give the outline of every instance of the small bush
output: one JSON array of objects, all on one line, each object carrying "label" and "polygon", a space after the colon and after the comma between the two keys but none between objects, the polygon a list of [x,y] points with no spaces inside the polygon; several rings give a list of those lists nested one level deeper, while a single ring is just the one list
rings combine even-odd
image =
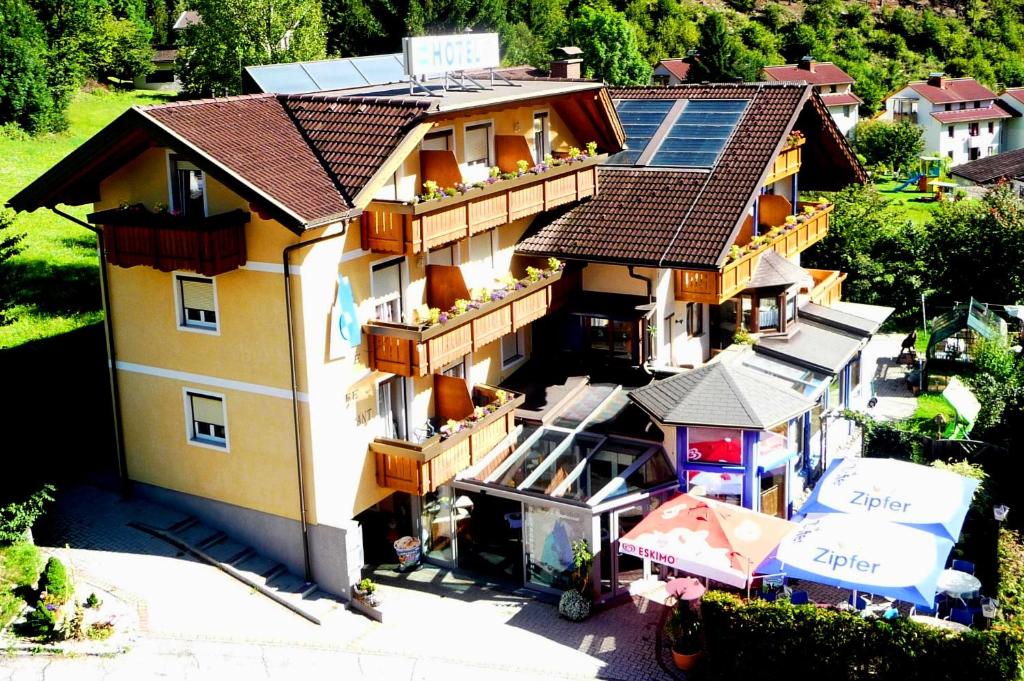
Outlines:
[{"label": "small bush", "polygon": [[56,489],[51,485],[44,485],[41,489],[34,493],[27,499],[21,502],[13,502],[0,508],[0,546],[12,544],[22,541],[26,533],[43,513],[47,504],[53,501],[52,493]]},{"label": "small bush", "polygon": [[42,565],[42,560],[38,548],[33,544],[26,542],[20,542],[0,551],[0,583],[6,583],[15,586],[27,586],[35,583],[39,577]]},{"label": "small bush", "polygon": [[591,609],[591,601],[575,589],[570,589],[563,592],[560,598],[558,608],[561,615],[570,621],[579,622],[585,619],[590,615]]},{"label": "small bush", "polygon": [[39,585],[40,592],[46,592],[48,602],[60,605],[66,603],[71,597],[73,593],[73,587],[63,563],[57,557],[51,557],[46,564]]},{"label": "small bush", "polygon": [[107,639],[113,634],[114,626],[112,622],[107,621],[93,623],[86,631],[85,636],[91,640],[103,640]]},{"label": "small bush", "polygon": [[13,593],[6,587],[0,586],[0,631],[18,614],[25,602]]},{"label": "small bush", "polygon": [[95,593],[90,593],[84,603],[84,607],[89,609],[98,608],[102,603]]},{"label": "small bush", "polygon": [[29,612],[25,619],[24,632],[28,637],[50,640],[54,637],[56,628],[57,606],[39,603],[35,609]]}]

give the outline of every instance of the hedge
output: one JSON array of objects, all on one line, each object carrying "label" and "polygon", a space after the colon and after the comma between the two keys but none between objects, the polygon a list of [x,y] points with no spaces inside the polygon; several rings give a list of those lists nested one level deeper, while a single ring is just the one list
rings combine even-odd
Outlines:
[{"label": "hedge", "polygon": [[1012,632],[989,630],[983,631],[971,630],[959,635],[918,624],[902,617],[893,620],[865,619],[857,614],[810,605],[793,606],[786,602],[757,601],[745,603],[736,597],[722,592],[710,592],[703,598],[702,609],[706,641],[706,672],[709,679],[731,681],[755,674],[760,678],[809,679],[831,681],[874,679],[898,681],[1005,681],[1022,678],[1019,656],[1024,650],[1021,639]]}]

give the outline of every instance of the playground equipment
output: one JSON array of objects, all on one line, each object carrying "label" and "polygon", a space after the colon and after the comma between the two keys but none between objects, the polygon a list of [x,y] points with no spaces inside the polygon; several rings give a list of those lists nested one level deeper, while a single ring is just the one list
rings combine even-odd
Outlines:
[{"label": "playground equipment", "polygon": [[912,184],[918,184],[919,180],[924,177],[921,173],[914,172],[910,175],[908,179],[891,191],[898,192],[903,191],[907,187]]},{"label": "playground equipment", "polygon": [[911,185],[916,184],[919,192],[929,192],[928,182],[941,177],[943,162],[943,158],[938,156],[919,156],[921,171],[913,171],[904,182],[891,191],[898,192],[902,191]]}]

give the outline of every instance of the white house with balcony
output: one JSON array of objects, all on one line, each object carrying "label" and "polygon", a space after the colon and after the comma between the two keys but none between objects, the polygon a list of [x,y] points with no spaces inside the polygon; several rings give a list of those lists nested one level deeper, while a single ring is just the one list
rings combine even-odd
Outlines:
[{"label": "white house with balcony", "polygon": [[852,139],[854,129],[859,120],[859,106],[864,102],[851,91],[855,80],[839,67],[830,62],[818,62],[810,57],[805,57],[797,64],[763,67],[764,78],[769,81],[806,82],[815,88],[841,132]]},{"label": "white house with balcony", "polygon": [[996,94],[972,78],[949,78],[936,72],[924,81],[913,81],[884,99],[885,109],[876,116],[877,120],[913,122],[922,128],[925,150],[948,158],[956,165],[998,154],[1005,150],[1005,125],[1016,113],[1001,101]]},{"label": "white house with balcony", "polygon": [[1001,93],[1000,98],[1001,104],[1015,115],[1010,119],[1005,122],[1004,143],[1004,152],[1024,149],[1024,116],[1020,116],[1024,113],[1024,87],[1008,88]]}]

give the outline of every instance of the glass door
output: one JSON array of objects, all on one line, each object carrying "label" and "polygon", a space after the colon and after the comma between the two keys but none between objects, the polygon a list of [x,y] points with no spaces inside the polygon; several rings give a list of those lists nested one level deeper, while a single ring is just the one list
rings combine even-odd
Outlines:
[{"label": "glass door", "polygon": [[613,593],[617,595],[628,594],[630,585],[635,581],[644,579],[646,575],[645,561],[638,557],[619,553],[619,539],[630,531],[642,520],[646,513],[647,503],[610,511],[611,519],[610,525],[615,533],[612,544],[611,561],[614,567],[612,577],[614,586]]},{"label": "glass door", "polygon": [[524,507],[523,528],[523,542],[525,581],[532,587],[544,591],[557,593],[572,587],[574,570],[572,542],[582,539],[590,540],[582,514],[573,513],[560,507],[526,503]]}]

